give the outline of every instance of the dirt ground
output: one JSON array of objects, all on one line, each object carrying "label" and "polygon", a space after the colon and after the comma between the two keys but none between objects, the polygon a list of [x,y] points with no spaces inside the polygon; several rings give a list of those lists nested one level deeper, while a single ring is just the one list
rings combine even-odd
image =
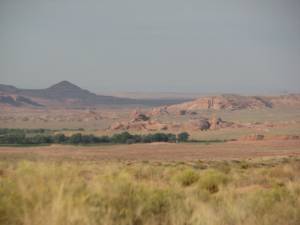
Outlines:
[{"label": "dirt ground", "polygon": [[300,140],[270,141],[264,141],[234,142],[207,144],[195,143],[180,144],[160,143],[144,144],[122,145],[81,146],[68,146],[56,145],[40,147],[0,147],[0,159],[16,159],[21,160],[26,159],[39,160],[43,159],[64,160],[89,160],[93,161],[114,160],[143,161],[147,160],[154,161],[183,161],[206,160],[221,160],[244,159],[289,156],[300,156]]}]

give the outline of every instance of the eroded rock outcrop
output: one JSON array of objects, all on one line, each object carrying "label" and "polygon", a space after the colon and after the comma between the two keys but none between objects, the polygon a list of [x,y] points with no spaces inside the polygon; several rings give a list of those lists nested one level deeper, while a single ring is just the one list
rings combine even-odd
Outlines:
[{"label": "eroded rock outcrop", "polygon": [[201,131],[224,128],[234,126],[234,123],[223,121],[221,118],[213,117],[211,119],[204,117],[199,117],[193,118],[187,121],[179,122],[174,123],[174,122],[163,123],[156,119],[154,119],[147,115],[137,111],[136,111],[131,114],[133,118],[128,121],[118,122],[114,123],[109,129],[114,130],[125,130],[148,131],[161,131],[165,130],[174,131]]},{"label": "eroded rock outcrop", "polygon": [[293,94],[277,96],[244,96],[232,94],[225,94],[227,95],[213,96],[207,96],[199,98],[195,100],[179,104],[169,106],[159,107],[152,110],[152,115],[156,116],[170,114],[184,116],[188,115],[197,114],[197,111],[204,110],[244,110],[242,109],[252,110],[272,108],[286,107],[291,108],[300,108],[300,94]]}]

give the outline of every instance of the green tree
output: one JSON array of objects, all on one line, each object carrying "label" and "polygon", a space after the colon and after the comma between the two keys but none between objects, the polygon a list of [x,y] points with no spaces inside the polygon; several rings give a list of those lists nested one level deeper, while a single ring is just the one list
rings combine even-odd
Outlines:
[{"label": "green tree", "polygon": [[168,136],[168,142],[176,142],[176,135],[171,133],[170,133],[166,135]]},{"label": "green tree", "polygon": [[82,141],[82,135],[79,133],[75,133],[77,134],[73,134],[69,139],[69,142],[73,144],[80,144]]},{"label": "green tree", "polygon": [[111,139],[113,143],[127,143],[127,140],[134,138],[133,137],[130,133],[126,132],[124,132],[122,133],[113,135],[111,138]]},{"label": "green tree", "polygon": [[180,142],[184,142],[188,141],[190,135],[186,132],[181,132],[183,133],[179,133],[177,137],[178,141]]},{"label": "green tree", "polygon": [[67,137],[63,134],[56,134],[53,138],[53,142],[56,143],[64,143],[67,139]]}]

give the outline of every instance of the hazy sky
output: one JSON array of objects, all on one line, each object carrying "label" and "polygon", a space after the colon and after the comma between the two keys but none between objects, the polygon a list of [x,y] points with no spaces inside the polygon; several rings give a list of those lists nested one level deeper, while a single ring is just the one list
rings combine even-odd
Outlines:
[{"label": "hazy sky", "polygon": [[153,0],[0,0],[0,83],[10,84],[25,88],[43,88],[62,80],[68,80],[85,88],[96,92],[115,91],[166,91],[189,92],[229,92],[300,91],[300,0]]}]

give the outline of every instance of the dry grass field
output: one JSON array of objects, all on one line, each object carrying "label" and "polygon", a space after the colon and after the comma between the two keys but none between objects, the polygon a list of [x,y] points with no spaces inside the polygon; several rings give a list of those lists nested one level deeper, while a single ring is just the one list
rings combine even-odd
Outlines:
[{"label": "dry grass field", "polygon": [[[274,157],[266,159],[257,158],[250,160],[197,160],[196,156],[193,161],[156,162],[143,160],[139,161],[131,161],[105,160],[95,161],[90,158],[83,160],[83,156],[78,157],[75,150],[68,149],[64,151],[72,151],[76,157],[71,160],[65,160],[64,155],[55,158],[48,152],[47,157],[37,158],[31,152],[26,156],[20,148],[18,157],[13,154],[4,154],[1,150],[0,169],[0,223],[4,225],[104,225],[240,225],[298,225],[300,221],[300,157]],[[96,150],[88,150],[87,155]],[[6,149],[6,151],[18,151],[11,149]],[[39,151],[52,151],[44,149]],[[70,155],[66,158],[71,159]],[[111,151],[120,151],[116,149]]]},{"label": "dry grass field", "polygon": [[178,144],[160,143],[124,145],[73,146],[57,145],[41,147],[0,147],[0,224],[7,225],[130,225],[275,225],[298,225],[300,221],[300,140],[286,140],[284,141],[260,141],[217,143],[205,144],[197,143]]},{"label": "dry grass field", "polygon": [[[140,144],[57,145],[41,146],[0,147],[0,224],[9,225],[188,225],[300,225],[300,139],[286,138],[285,136],[300,134],[299,117],[299,110],[278,110],[219,112],[219,117],[232,122],[250,123],[249,127],[231,128],[203,131],[190,131],[191,138],[204,141],[196,143],[162,143]],[[131,110],[96,111],[96,115],[88,111],[77,110],[64,112],[58,110],[46,112],[2,112],[0,127],[45,128],[55,129],[70,128],[84,128],[84,130],[60,130],[56,132],[68,135],[80,132],[84,134],[110,135],[115,132],[104,129],[114,121],[128,119]],[[161,121],[189,121],[189,117],[175,115],[167,117],[161,116],[155,118]],[[260,133],[265,136],[265,140],[241,141],[241,137]],[[207,140],[228,140],[239,139],[238,141],[218,142],[207,142]],[[201,116],[210,116],[213,112],[202,112]],[[272,124],[267,128],[265,124]]]}]

